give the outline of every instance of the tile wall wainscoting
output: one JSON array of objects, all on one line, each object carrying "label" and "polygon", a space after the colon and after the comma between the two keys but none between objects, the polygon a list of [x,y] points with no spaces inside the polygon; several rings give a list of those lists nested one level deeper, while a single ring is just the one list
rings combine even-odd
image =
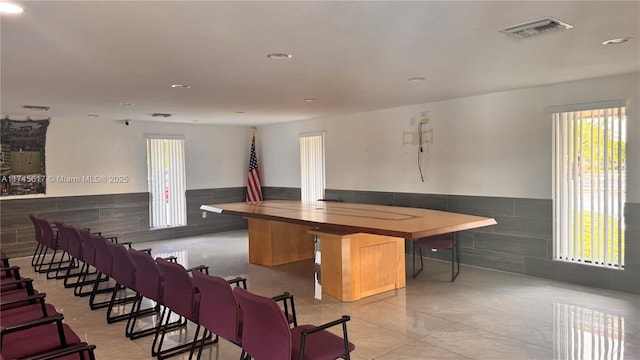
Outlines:
[{"label": "tile wall wainscoting", "polygon": [[34,214],[52,221],[62,221],[78,227],[90,228],[110,236],[117,236],[124,241],[140,242],[179,238],[231,230],[243,229],[247,227],[246,220],[238,217],[208,213],[206,218],[202,218],[202,211],[198,208],[203,204],[245,201],[245,187],[232,188],[186,190],[187,208],[187,226],[151,230],[149,224],[149,193],[137,193],[37,198],[1,200],[0,205],[0,243],[4,251],[11,257],[27,256],[32,255],[35,248],[34,228],[27,214]]},{"label": "tile wall wainscoting", "polygon": [[[415,207],[463,213],[496,218],[498,225],[460,233],[462,263],[479,267],[545,278],[601,288],[640,294],[640,203],[625,203],[625,270],[618,270],[554,261],[552,246],[552,201],[548,199],[532,199],[365,191],[327,189],[325,197],[350,202]],[[119,236],[126,241],[138,242],[169,239],[247,228],[243,218],[208,213],[205,219],[198,207],[203,204],[245,201],[245,187],[187,190],[188,226],[157,230],[149,230],[148,193],[143,193],[2,200],[0,222],[2,247],[11,257],[31,255],[35,246],[33,228],[27,215],[32,213],[50,220],[61,221]],[[299,200],[301,196],[300,188],[276,187],[262,187],[265,200]],[[450,255],[443,251],[434,253],[426,252],[424,256],[448,260]],[[406,251],[410,256],[412,249],[411,242],[406,242]]]}]

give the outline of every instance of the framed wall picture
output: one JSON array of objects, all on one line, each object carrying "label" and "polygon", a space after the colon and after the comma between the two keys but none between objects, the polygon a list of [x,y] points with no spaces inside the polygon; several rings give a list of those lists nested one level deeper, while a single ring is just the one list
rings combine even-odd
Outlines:
[{"label": "framed wall picture", "polygon": [[46,133],[50,120],[14,120],[6,118],[0,120],[0,132],[1,136],[0,153],[0,196],[23,195],[45,193],[46,189],[45,149]]}]

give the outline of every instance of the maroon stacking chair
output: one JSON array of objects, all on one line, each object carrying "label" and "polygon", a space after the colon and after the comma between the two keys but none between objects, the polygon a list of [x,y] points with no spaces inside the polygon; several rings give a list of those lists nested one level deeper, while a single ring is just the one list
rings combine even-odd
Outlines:
[{"label": "maroon stacking chair", "polygon": [[[123,304],[133,302],[136,296],[126,296],[117,300],[112,301],[112,298],[118,294],[123,288],[117,285],[100,288],[100,284],[104,281],[108,282],[113,276],[113,259],[108,247],[109,240],[100,235],[94,234],[89,234],[89,240],[93,245],[95,249],[95,263],[94,265],[98,272],[89,301],[90,308],[93,310],[108,307],[113,307],[114,304]],[[112,293],[110,300],[97,301],[97,295],[101,293]],[[124,245],[116,244],[119,247]]]},{"label": "maroon stacking chair", "polygon": [[36,358],[95,359],[93,351],[95,346],[84,343],[70,327],[62,321],[64,317],[60,314],[7,326],[3,324],[0,334],[0,358],[5,359],[17,359]]},{"label": "maroon stacking chair", "polygon": [[[93,292],[93,287],[96,282],[101,282],[108,281],[108,278],[102,278],[98,279],[98,272],[95,267],[96,259],[96,249],[91,238],[91,233],[89,229],[79,228],[75,228],[80,238],[82,245],[82,258],[86,266],[74,289],[74,295],[82,297],[91,295]],[[89,291],[84,291],[85,286],[89,287]]]},{"label": "maroon stacking chair", "polygon": [[[458,244],[456,233],[450,233],[446,234],[442,234],[418,239],[413,241],[413,272],[412,277],[415,278],[419,273],[423,271],[424,266],[422,249],[424,248],[433,251],[437,251],[441,249],[449,249],[451,252],[451,282],[454,282],[460,271],[460,255],[459,242]],[[416,271],[416,247],[419,251],[420,263],[420,269]],[[457,271],[455,267],[457,259]]]},{"label": "maroon stacking chair", "polygon": [[[127,297],[117,299],[117,295],[122,292],[129,290],[135,291],[136,285],[136,267],[127,247],[109,241],[105,241],[113,263],[111,276],[116,283],[107,311],[106,317],[109,324],[119,321],[128,320],[131,316],[131,311],[134,311],[134,306],[130,307],[129,312],[124,311],[121,315],[112,315],[115,305],[122,303],[136,302],[138,299],[137,294]],[[158,308],[156,307],[144,311],[139,316],[152,314],[158,312]],[[151,249],[139,250],[150,253]]]},{"label": "maroon stacking chair", "polygon": [[[152,349],[156,348],[159,330],[164,326],[166,330],[170,330],[187,325],[186,319],[179,319],[173,323],[163,324],[163,320],[166,314],[167,310],[163,303],[164,277],[155,261],[148,252],[132,249],[127,249],[135,267],[135,284],[136,298],[133,303],[133,307],[126,325],[125,335],[133,340],[139,338],[150,335],[155,335],[153,342]],[[155,326],[137,329],[137,324],[138,320],[146,316],[149,312],[158,311],[162,307],[162,311]],[[145,298],[150,300],[155,304],[148,308],[141,310],[142,304]]]},{"label": "maroon stacking chair", "polygon": [[[348,341],[346,322],[351,318],[345,315],[340,319],[319,326],[307,325],[301,325],[290,328],[289,323],[278,305],[273,299],[253,294],[239,287],[235,287],[234,291],[242,312],[242,347],[248,354],[248,359],[253,358],[261,360],[273,359],[284,360],[282,359],[332,360],[340,358],[350,359],[350,352],[354,350],[356,346]],[[342,324],[343,338],[331,333],[326,329]]]},{"label": "maroon stacking chair", "polygon": [[[54,221],[53,223],[55,227],[57,234],[57,239],[58,247],[61,253],[61,259],[67,258],[66,267],[58,266],[59,269],[56,272],[55,279],[66,279],[71,270],[78,268],[78,263],[76,259],[71,255],[70,250],[70,237],[72,234],[68,231],[69,227],[62,222]],[[62,275],[60,272],[63,270]]]},{"label": "maroon stacking chair", "polygon": [[[229,282],[221,277],[211,276],[198,271],[192,273],[194,283],[200,291],[199,320],[200,324],[205,327],[205,330],[225,339],[241,347],[242,326],[240,309],[232,288]],[[200,358],[204,345],[201,343],[199,347],[197,358]],[[242,360],[245,356],[245,352],[243,349],[240,358]],[[246,278],[244,284],[246,289]],[[240,283],[235,280],[236,284]]]},{"label": "maroon stacking chair", "polygon": [[64,277],[64,288],[76,288],[83,285],[83,279],[86,279],[86,276],[91,275],[89,271],[89,264],[84,259],[84,252],[83,243],[78,229],[72,225],[66,224],[62,224],[58,226],[59,232],[63,234],[66,239],[67,245],[67,251],[77,264],[78,271],[72,273],[73,267],[69,267]]},{"label": "maroon stacking chair", "polygon": [[197,344],[204,346],[218,342],[218,338],[212,339],[212,334],[204,334],[203,338],[199,338],[201,327],[199,320],[200,294],[197,287],[194,284],[187,270],[182,265],[157,257],[156,262],[164,278],[163,293],[163,305],[169,309],[168,313],[166,317],[165,324],[169,322],[171,313],[175,313],[180,316],[196,324],[196,330],[192,341],[169,348],[163,349],[163,345],[165,337],[168,331],[163,327],[160,331],[160,337],[156,348],[152,350],[152,355],[156,356],[160,359],[171,357],[185,352],[190,351],[189,359],[192,356]]},{"label": "maroon stacking chair", "polygon": [[[36,267],[36,271],[40,273],[46,273],[47,279],[57,278],[61,270],[66,270],[68,266],[72,265],[70,259],[64,260],[64,252],[59,246],[57,233],[54,230],[50,223],[45,218],[36,218],[36,220],[39,224],[41,231],[41,240],[44,247],[44,251],[40,257],[39,263]],[[53,251],[51,258],[47,263],[46,256],[49,250]],[[56,260],[57,255],[61,256]],[[56,275],[51,276],[52,272]]]},{"label": "maroon stacking chair", "polygon": [[45,247],[42,240],[42,230],[39,223],[38,219],[34,214],[29,214],[30,221],[34,224],[34,238],[37,244],[32,257],[31,264],[35,271],[40,261],[44,247]]}]

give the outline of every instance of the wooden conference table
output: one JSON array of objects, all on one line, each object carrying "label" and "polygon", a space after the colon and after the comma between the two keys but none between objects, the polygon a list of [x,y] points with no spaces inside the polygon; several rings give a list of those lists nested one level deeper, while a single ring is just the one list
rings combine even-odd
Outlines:
[{"label": "wooden conference table", "polygon": [[413,240],[424,237],[467,230],[496,224],[495,219],[463,214],[416,208],[336,202],[310,202],[272,200],[255,203],[234,203],[202,205],[202,210],[231,215],[243,216],[248,219],[249,251],[249,263],[273,266],[314,258],[314,242],[316,238],[320,240],[322,291],[343,301],[350,301],[406,286],[405,263],[405,239]]}]

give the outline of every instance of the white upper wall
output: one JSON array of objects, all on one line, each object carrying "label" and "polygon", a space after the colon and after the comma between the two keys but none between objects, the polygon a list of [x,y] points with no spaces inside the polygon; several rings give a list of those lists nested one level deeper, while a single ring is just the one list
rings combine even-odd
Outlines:
[{"label": "white upper wall", "polygon": [[[552,197],[552,129],[550,115],[544,110],[551,106],[621,99],[628,100],[628,201],[640,202],[640,173],[639,74],[626,75],[539,87],[376,111],[303,121],[263,126],[259,128],[264,186],[300,187],[298,135],[303,132],[326,130],[326,188],[337,189],[512,197],[548,199]],[[415,131],[422,111],[427,111],[429,120],[426,129],[433,131],[433,143],[426,145],[423,160],[425,182],[421,182],[417,166],[417,145],[403,145],[403,132]]]},{"label": "white upper wall", "polygon": [[[244,186],[246,178],[250,135],[247,127],[178,124],[150,122],[132,122],[128,127],[119,121],[82,120],[52,119],[47,132],[46,153],[46,169],[49,180],[58,180],[47,184],[47,196],[63,196],[144,192],[148,191],[147,180],[146,135],[160,135],[183,136],[185,140],[187,183],[187,189],[218,188]],[[125,183],[66,183],[58,181],[60,177],[88,176],[126,176],[129,180]]]},{"label": "white upper wall", "polygon": [[[257,131],[257,147],[264,186],[300,187],[299,144],[299,133],[326,130],[326,150],[327,188],[340,189],[551,199],[551,119],[544,109],[550,106],[620,99],[627,99],[628,131],[628,202],[640,202],[640,75],[636,74],[626,75],[519,90],[334,117],[263,126]],[[51,177],[68,176],[128,176],[128,183],[48,183],[47,196],[63,196],[147,192],[146,135],[178,135],[186,138],[187,189],[237,187],[246,185],[250,132],[247,127],[143,122],[133,122],[129,127],[118,121],[56,119],[52,119],[48,129],[46,149],[47,176]],[[429,120],[426,128],[433,131],[433,143],[426,145],[423,160],[424,182],[420,181],[417,165],[417,145],[403,145],[403,132],[415,132],[422,111],[427,111]]]}]

